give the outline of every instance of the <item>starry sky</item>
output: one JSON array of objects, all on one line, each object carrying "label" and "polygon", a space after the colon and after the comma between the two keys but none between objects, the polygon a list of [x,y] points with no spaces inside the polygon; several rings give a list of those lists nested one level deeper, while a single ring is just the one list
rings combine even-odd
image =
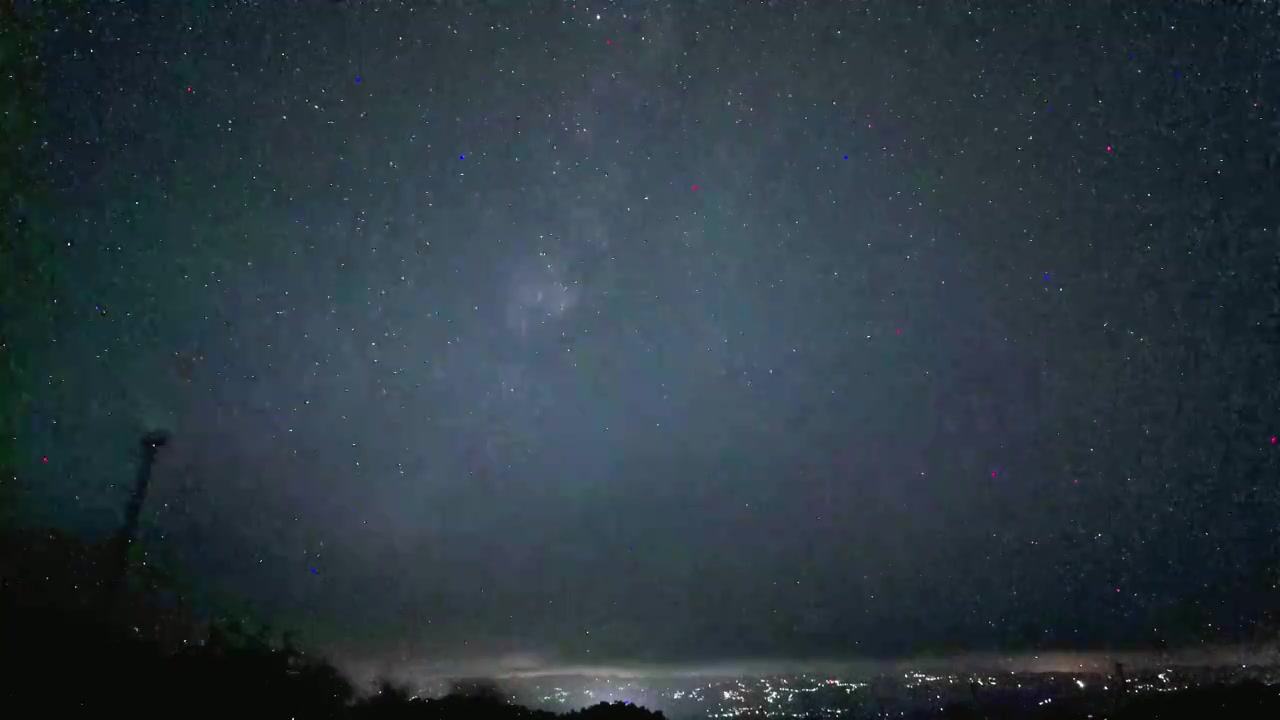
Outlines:
[{"label": "starry sky", "polygon": [[528,664],[894,657],[923,653],[1180,648],[1274,640],[1280,608],[1280,232],[1280,20],[1270,3],[1164,3],[560,1],[530,2],[126,2],[11,8],[9,124],[17,195],[6,207],[10,287],[4,339],[17,398],[4,492],[14,522],[102,537],[120,525],[142,431],[170,429],[143,515],[141,543],[204,606],[290,629],[342,661],[521,658]]}]

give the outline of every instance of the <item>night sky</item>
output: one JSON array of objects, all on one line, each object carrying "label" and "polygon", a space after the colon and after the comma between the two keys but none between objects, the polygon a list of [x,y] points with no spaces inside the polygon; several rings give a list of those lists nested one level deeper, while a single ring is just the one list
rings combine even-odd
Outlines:
[{"label": "night sky", "polygon": [[923,653],[1188,648],[1275,640],[1280,623],[1280,155],[1280,15],[1266,2],[1123,3],[646,1],[592,2],[133,2],[19,4],[8,54],[7,157],[23,158],[5,236],[21,240],[4,318],[7,370],[20,394],[4,494],[19,523],[102,538],[120,525],[142,431],[168,428],[139,541],[208,610],[272,623],[344,662],[694,663],[749,658],[909,657]]}]

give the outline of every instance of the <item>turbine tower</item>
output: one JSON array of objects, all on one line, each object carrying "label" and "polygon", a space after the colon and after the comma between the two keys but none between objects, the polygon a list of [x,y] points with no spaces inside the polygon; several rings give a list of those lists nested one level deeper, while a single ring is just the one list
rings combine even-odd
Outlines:
[{"label": "turbine tower", "polygon": [[168,442],[170,435],[164,430],[155,430],[145,434],[140,440],[140,458],[134,490],[126,507],[125,521],[116,542],[114,564],[109,580],[108,601],[111,605],[113,616],[118,608],[121,594],[128,571],[128,553],[136,538],[141,510],[144,505],[151,477],[153,464],[160,448]]}]

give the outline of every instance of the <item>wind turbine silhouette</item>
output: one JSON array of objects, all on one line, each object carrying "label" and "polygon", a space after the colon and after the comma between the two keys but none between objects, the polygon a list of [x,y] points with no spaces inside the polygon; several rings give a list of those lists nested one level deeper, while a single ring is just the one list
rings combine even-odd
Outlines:
[{"label": "wind turbine silhouette", "polygon": [[144,504],[150,483],[154,462],[160,448],[166,445],[171,435],[165,430],[153,430],[145,434],[140,441],[140,460],[133,492],[126,507],[125,520],[116,541],[114,562],[109,580],[108,599],[113,616],[119,607],[120,597],[128,572],[128,553],[136,538],[141,510]]}]

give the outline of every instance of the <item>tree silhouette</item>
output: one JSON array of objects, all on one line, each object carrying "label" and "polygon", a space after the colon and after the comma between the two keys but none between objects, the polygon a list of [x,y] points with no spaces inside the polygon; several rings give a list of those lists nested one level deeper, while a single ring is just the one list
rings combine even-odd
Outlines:
[{"label": "tree silhouette", "polygon": [[619,701],[611,703],[602,702],[590,707],[568,713],[565,717],[574,720],[656,720],[665,718],[664,713],[657,711],[652,711],[636,705]]}]

